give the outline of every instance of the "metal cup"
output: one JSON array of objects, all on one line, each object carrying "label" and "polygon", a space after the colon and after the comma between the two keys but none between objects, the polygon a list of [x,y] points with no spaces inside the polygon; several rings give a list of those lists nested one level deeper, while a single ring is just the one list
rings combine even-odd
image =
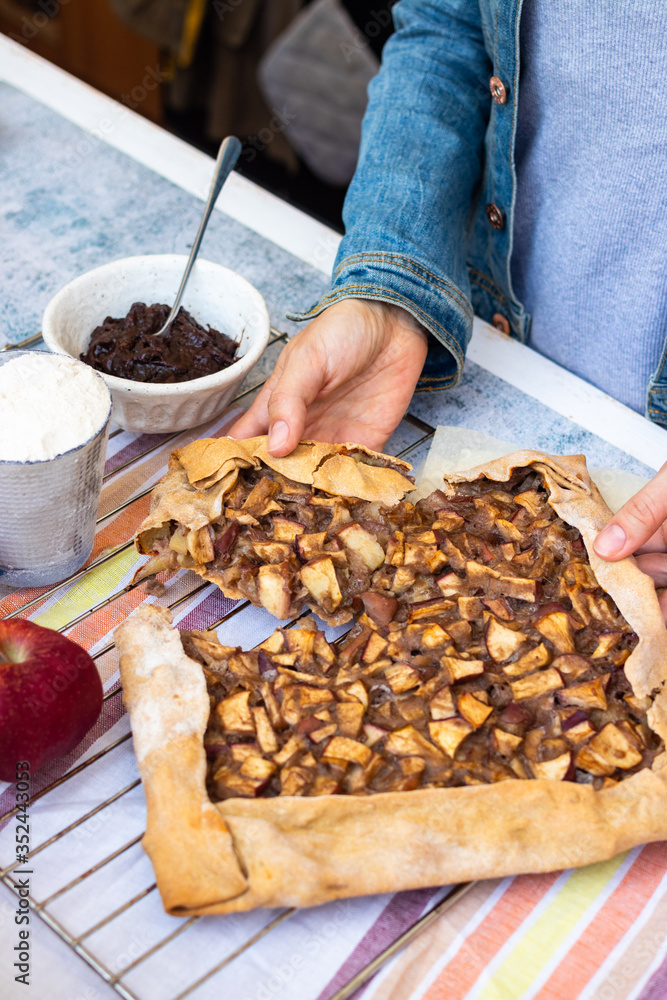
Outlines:
[{"label": "metal cup", "polygon": [[[76,571],[86,562],[92,550],[105,461],[112,401],[109,395],[109,409],[104,423],[92,437],[80,445],[52,459],[37,461],[0,461],[0,584],[16,587],[44,586],[63,580]],[[31,352],[11,350],[0,354],[0,365]]]}]

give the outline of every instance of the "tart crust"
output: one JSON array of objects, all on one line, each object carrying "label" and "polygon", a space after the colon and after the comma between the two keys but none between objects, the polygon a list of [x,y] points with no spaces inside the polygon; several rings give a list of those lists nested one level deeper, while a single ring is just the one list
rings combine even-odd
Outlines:
[{"label": "tart crust", "polygon": [[[522,873],[551,871],[600,861],[639,844],[667,838],[667,753],[660,754],[651,765],[613,786],[596,792],[590,785],[535,779],[453,788],[435,788],[360,796],[233,798],[213,804],[206,793],[204,735],[210,711],[202,666],[187,656],[166,611],[145,604],[116,631],[125,701],[131,716],[135,747],[148,805],[147,831],[142,844],[152,860],[165,909],[175,915],[235,912],[259,907],[315,905],[339,898]],[[485,478],[505,483],[516,468],[531,467],[542,474],[554,511],[583,535],[592,570],[640,639],[624,667],[636,697],[654,696],[647,720],[655,733],[667,742],[667,635],[652,581],[640,571],[632,558],[609,564],[597,558],[591,543],[611,514],[588,474],[583,456],[555,457],[532,451],[521,451],[444,480],[453,484]],[[200,483],[217,474],[224,464],[216,454],[215,460],[189,469]],[[235,470],[222,472],[218,483]],[[340,482],[330,484],[338,493]]]}]

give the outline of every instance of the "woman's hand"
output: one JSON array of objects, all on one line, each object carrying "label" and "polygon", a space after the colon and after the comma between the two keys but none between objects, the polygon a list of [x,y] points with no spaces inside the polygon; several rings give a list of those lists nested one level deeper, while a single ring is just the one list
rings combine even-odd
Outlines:
[{"label": "woman's hand", "polygon": [[[665,464],[651,481],[626,503],[622,507],[598,536],[594,544],[596,554],[607,560],[614,561],[635,553],[639,567],[651,577],[659,588],[667,587],[667,464]],[[667,591],[663,591],[658,597],[667,623]]]},{"label": "woman's hand", "polygon": [[302,439],[315,439],[335,443],[354,442],[380,450],[402,418],[409,404],[426,357],[428,336],[415,319],[400,307],[358,299],[345,299],[326,309],[286,345],[279,357],[274,370],[250,408],[231,428],[230,434],[237,438],[253,437],[268,432],[270,453],[280,456],[288,455]]}]

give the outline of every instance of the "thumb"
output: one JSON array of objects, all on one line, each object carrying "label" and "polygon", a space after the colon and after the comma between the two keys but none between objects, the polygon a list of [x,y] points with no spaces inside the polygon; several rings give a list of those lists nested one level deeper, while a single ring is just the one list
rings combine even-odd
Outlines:
[{"label": "thumb", "polygon": [[597,537],[594,543],[595,552],[604,559],[616,560],[634,553],[649,540],[667,519],[667,463],[660,470],[653,479],[634,496],[626,502]]},{"label": "thumb", "polygon": [[288,357],[281,373],[273,386],[267,403],[269,432],[268,448],[271,453],[277,456],[283,456],[292,452],[304,435],[308,406],[316,399],[326,380],[324,365],[316,363],[316,359],[301,356],[300,352],[295,351]]}]

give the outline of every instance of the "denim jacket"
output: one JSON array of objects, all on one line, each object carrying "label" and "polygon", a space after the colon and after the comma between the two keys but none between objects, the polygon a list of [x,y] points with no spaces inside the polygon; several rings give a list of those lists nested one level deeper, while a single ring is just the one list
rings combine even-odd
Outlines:
[{"label": "denim jacket", "polygon": [[[466,348],[472,333],[473,312],[524,343],[529,335],[530,316],[513,292],[510,269],[516,189],[514,149],[517,125],[519,77],[519,28],[522,0],[401,0],[393,9],[396,31],[385,46],[381,70],[371,83],[358,166],[344,205],[346,233],[340,245],[329,293],[300,319],[311,319],[329,305],[349,296],[396,303],[414,315],[429,332],[429,351],[418,389],[440,389],[453,385],[462,372]],[[667,423],[667,349],[649,387],[647,417]]]}]

